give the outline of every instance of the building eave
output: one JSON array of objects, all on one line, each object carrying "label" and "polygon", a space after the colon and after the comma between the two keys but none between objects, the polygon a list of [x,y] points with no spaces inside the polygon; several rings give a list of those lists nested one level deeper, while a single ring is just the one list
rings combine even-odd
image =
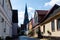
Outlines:
[{"label": "building eave", "polygon": [[49,17],[41,23],[39,24],[42,25],[46,23],[51,21],[60,17],[60,11],[59,13],[60,9],[60,8],[54,11],[56,12],[53,12],[57,14],[54,15]]},{"label": "building eave", "polygon": [[11,1],[9,0],[9,3],[12,11],[12,8]]},{"label": "building eave", "polygon": [[[47,15],[43,18],[45,19],[42,19],[40,23],[41,23],[47,19],[49,15],[53,13],[54,11],[60,7],[60,6],[56,4],[49,10],[51,11],[48,11]],[[57,8],[56,9],[56,7],[57,7]]]}]

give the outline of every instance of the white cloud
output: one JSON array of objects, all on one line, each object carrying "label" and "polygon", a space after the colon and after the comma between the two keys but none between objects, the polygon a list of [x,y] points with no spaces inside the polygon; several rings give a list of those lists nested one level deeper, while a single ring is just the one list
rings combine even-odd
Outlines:
[{"label": "white cloud", "polygon": [[30,21],[31,17],[34,17],[34,8],[30,7],[28,7],[29,19]]},{"label": "white cloud", "polygon": [[54,6],[52,5],[56,4],[60,5],[60,0],[52,0],[50,1],[46,3],[45,2],[45,6]]},{"label": "white cloud", "polygon": [[35,10],[31,7],[28,7],[28,12],[31,12]]},{"label": "white cloud", "polygon": [[24,11],[20,11],[19,13],[18,11],[18,25],[21,26],[19,25],[23,23],[24,15]]}]

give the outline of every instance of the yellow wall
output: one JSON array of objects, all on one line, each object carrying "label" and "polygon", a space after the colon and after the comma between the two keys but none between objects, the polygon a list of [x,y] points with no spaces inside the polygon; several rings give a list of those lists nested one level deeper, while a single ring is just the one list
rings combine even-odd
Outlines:
[{"label": "yellow wall", "polygon": [[29,22],[29,30],[33,29],[32,28],[32,22]]},{"label": "yellow wall", "polygon": [[[34,37],[38,37],[38,33],[37,35],[36,30],[39,28],[35,28],[37,29],[34,29]],[[36,27],[38,27],[37,25]]]}]

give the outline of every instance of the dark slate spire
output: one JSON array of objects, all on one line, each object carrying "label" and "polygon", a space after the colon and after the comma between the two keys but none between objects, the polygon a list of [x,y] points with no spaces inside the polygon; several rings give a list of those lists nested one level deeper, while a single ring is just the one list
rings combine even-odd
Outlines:
[{"label": "dark slate spire", "polygon": [[27,5],[26,3],[25,10],[24,21],[24,25],[26,25],[29,21],[28,16]]}]

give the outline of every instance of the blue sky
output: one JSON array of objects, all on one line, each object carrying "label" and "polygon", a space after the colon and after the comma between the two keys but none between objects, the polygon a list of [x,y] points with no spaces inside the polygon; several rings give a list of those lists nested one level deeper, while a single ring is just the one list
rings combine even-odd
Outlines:
[{"label": "blue sky", "polygon": [[29,19],[31,19],[34,15],[34,10],[47,10],[51,9],[51,7],[55,4],[56,4],[60,5],[60,1],[58,0],[11,0],[12,7],[13,9],[17,9],[18,11],[18,25],[20,26],[21,23],[22,25],[24,18],[25,5],[27,4],[28,10]]}]

